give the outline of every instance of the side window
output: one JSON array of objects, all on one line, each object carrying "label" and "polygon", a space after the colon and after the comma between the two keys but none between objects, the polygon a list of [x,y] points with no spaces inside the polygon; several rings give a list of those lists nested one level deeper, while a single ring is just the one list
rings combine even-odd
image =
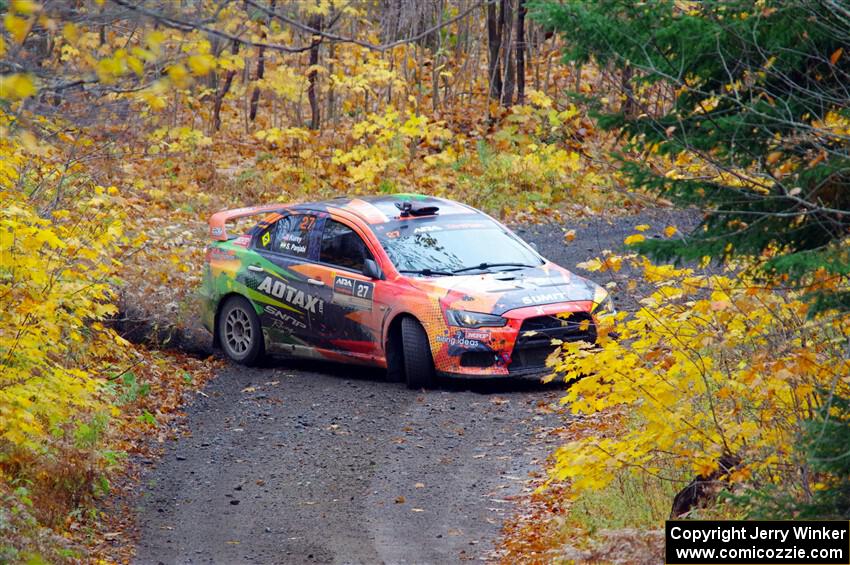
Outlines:
[{"label": "side window", "polygon": [[315,224],[316,218],[312,215],[302,215],[296,214],[283,217],[265,231],[260,234],[257,243],[258,248],[306,259],[309,255],[309,240],[310,232]]},{"label": "side window", "polygon": [[320,262],[342,267],[359,272],[363,271],[365,259],[373,259],[372,255],[361,238],[349,227],[339,222],[329,219],[326,220],[321,242],[320,257]]}]

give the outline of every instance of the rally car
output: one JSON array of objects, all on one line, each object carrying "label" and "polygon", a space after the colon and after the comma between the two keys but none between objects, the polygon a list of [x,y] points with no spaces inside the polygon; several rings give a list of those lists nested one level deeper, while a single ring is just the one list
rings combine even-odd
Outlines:
[{"label": "rally car", "polygon": [[[464,377],[538,374],[546,370],[545,361],[558,342],[576,340],[595,341],[595,316],[612,307],[606,289],[549,261],[502,224],[472,207],[445,199],[411,194],[399,194],[287,205],[275,204],[217,212],[208,220],[212,243],[207,249],[202,291],[204,324],[227,356],[238,363],[255,364],[266,352],[386,367],[390,379],[404,379],[411,388],[430,387],[438,374]],[[246,233],[230,236],[225,223],[250,216],[261,216]]]}]

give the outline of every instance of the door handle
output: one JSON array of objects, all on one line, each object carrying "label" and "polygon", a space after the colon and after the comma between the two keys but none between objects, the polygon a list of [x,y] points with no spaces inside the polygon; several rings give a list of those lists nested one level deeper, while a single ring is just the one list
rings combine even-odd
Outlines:
[{"label": "door handle", "polygon": [[264,268],[258,265],[248,265],[248,270],[256,272],[264,272]]},{"label": "door handle", "polygon": [[323,286],[326,284],[321,280],[314,279],[312,278],[308,278],[307,281],[308,284],[316,286]]}]

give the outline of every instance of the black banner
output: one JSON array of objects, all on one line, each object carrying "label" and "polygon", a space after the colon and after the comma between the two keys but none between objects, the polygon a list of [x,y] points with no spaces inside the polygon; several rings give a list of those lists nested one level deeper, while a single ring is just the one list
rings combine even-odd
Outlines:
[{"label": "black banner", "polygon": [[687,565],[716,564],[764,565],[779,564],[845,565],[850,564],[850,521],[714,521],[680,520],[666,522],[666,563]]}]

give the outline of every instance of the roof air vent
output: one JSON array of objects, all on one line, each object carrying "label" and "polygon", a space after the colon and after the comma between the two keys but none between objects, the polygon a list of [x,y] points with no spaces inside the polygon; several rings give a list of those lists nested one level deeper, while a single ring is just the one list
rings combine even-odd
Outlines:
[{"label": "roof air vent", "polygon": [[439,209],[437,206],[426,206],[414,207],[413,203],[407,201],[403,202],[398,202],[394,204],[401,212],[399,216],[403,218],[413,216],[415,217],[424,216],[436,215]]}]

